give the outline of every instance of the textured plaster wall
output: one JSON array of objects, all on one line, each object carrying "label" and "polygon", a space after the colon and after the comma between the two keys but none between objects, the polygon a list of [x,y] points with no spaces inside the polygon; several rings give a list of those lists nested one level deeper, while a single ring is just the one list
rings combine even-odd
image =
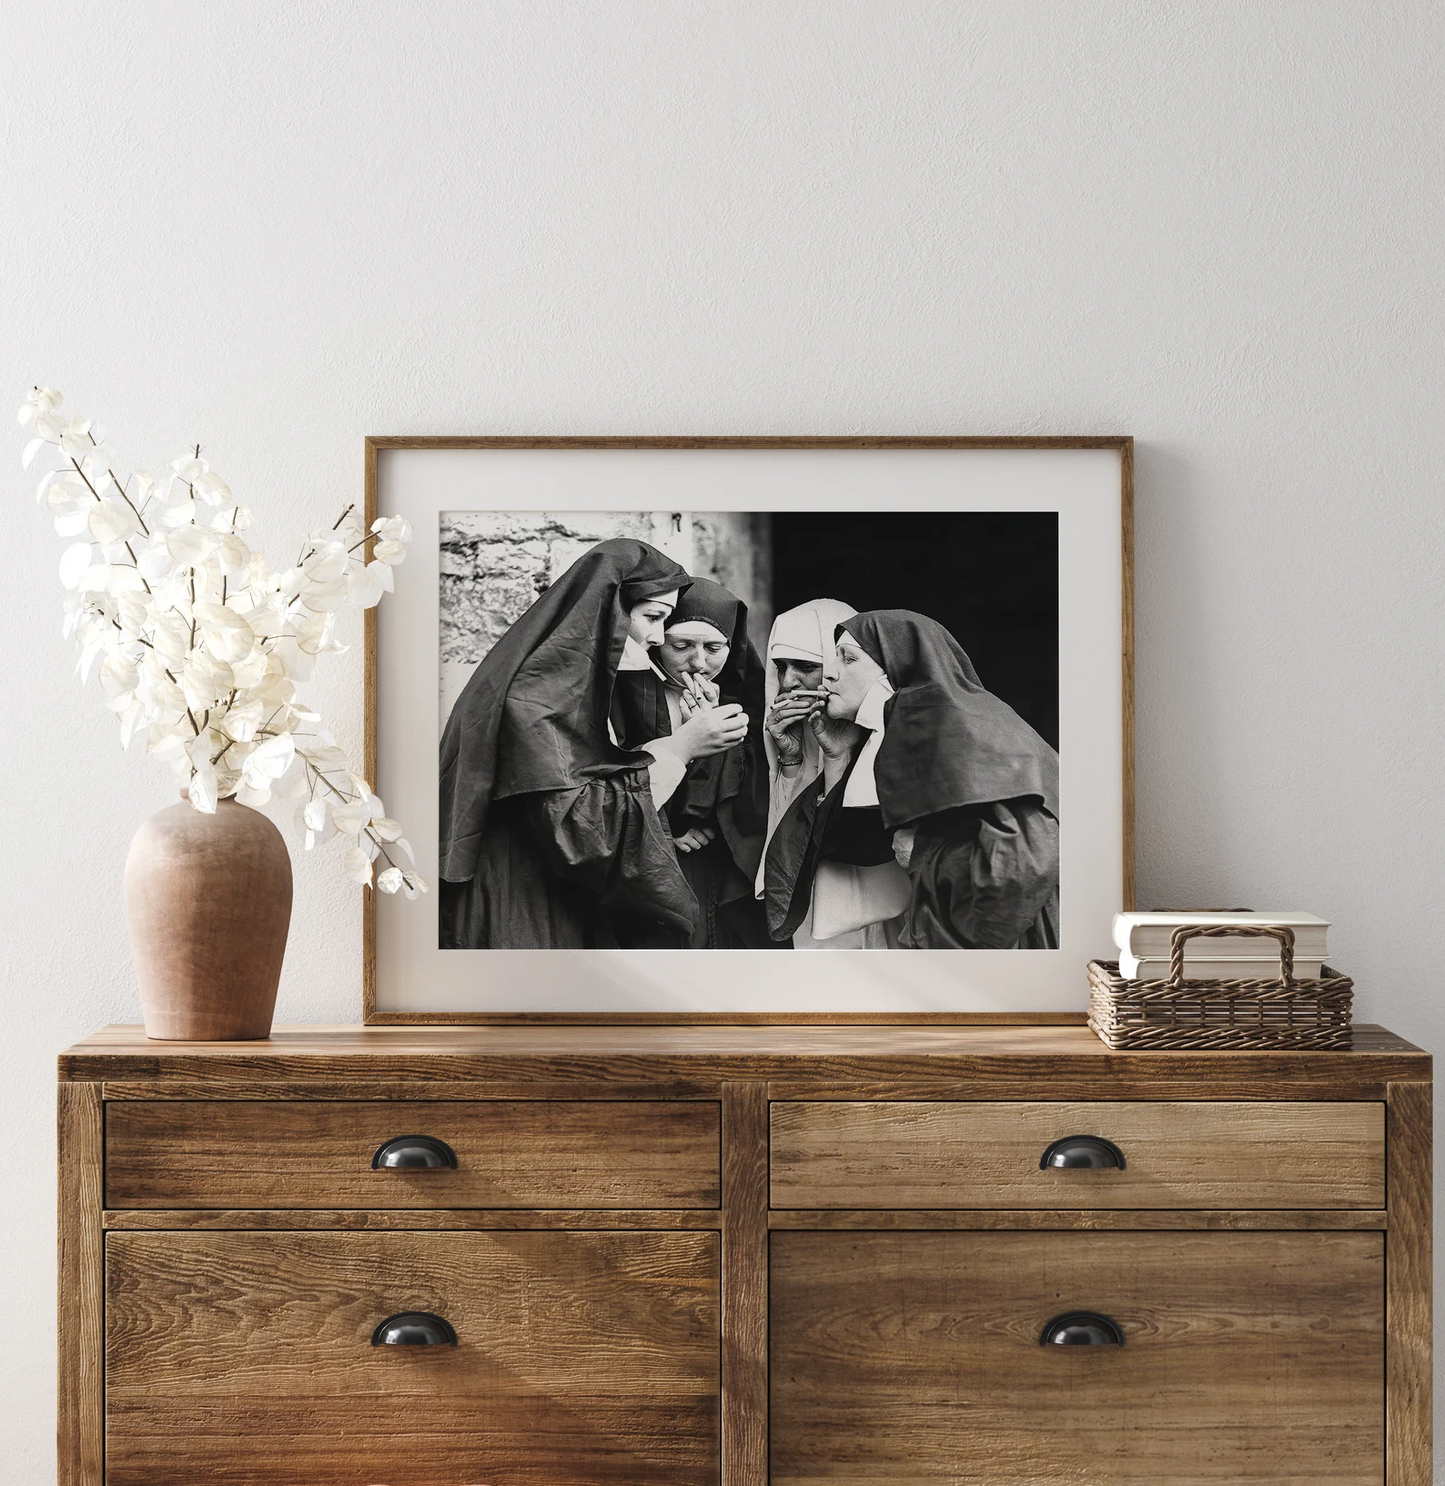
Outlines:
[{"label": "textured plaster wall", "polygon": [[[0,59],[0,345],[7,398],[40,377],[107,422],[138,464],[201,440],[278,549],[358,495],[366,432],[1130,432],[1138,437],[1139,871],[1144,901],[1300,904],[1334,917],[1336,958],[1359,978],[1361,1011],[1441,1051],[1442,659],[1442,52],[1445,10],[1403,0],[743,0],[683,4],[544,0],[54,3],[8,7]],[[54,573],[58,549],[17,470],[6,479],[3,629],[4,1034],[1,1038],[0,1476],[17,1486],[52,1480],[52,1056],[99,1023],[136,1017],[116,886],[130,832],[171,796],[169,774],[117,749],[113,718],[70,680]],[[360,902],[329,861],[302,859],[280,1016],[291,1021],[355,1019],[359,1005]],[[344,740],[359,740],[360,655],[353,650],[314,689]]]}]

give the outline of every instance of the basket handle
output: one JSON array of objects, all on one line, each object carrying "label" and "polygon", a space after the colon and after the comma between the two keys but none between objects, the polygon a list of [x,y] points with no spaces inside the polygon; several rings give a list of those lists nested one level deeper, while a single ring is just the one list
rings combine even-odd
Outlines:
[{"label": "basket handle", "polygon": [[1294,985],[1294,932],[1291,928],[1270,926],[1244,927],[1233,925],[1216,926],[1193,926],[1176,928],[1171,934],[1169,984],[1171,988],[1178,987],[1184,979],[1184,945],[1193,938],[1240,937],[1269,937],[1279,942],[1280,980],[1285,986]]}]

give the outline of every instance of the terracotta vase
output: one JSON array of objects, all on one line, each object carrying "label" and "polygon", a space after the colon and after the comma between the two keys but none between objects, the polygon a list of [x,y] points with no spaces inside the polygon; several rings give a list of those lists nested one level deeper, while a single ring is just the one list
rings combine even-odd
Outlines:
[{"label": "terracotta vase", "polygon": [[147,1035],[152,1039],[212,1041],[258,1039],[269,1035],[289,926],[292,898],[291,859],[279,830],[263,815],[230,799],[220,801],[215,814],[204,814],[184,802],[153,814],[135,834],[127,857],[124,880],[128,927]]}]

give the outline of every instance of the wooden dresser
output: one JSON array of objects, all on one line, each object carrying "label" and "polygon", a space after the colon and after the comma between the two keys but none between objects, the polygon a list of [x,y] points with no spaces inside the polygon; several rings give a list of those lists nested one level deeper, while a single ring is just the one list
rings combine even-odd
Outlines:
[{"label": "wooden dresser", "polygon": [[1430,1481],[1430,1057],[1380,1028],[1359,1027],[1350,1053],[1111,1053],[1080,1025],[610,1026],[286,1028],[260,1044],[152,1044],[135,1028],[109,1028],[60,1057],[60,1483],[71,1486],[796,1486],[1077,1486],[1098,1483],[1427,1486]]}]

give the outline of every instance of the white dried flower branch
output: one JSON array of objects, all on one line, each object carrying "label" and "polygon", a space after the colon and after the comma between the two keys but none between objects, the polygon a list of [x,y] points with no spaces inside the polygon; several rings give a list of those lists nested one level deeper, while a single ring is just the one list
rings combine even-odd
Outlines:
[{"label": "white dried flower branch", "polygon": [[196,448],[157,479],[145,470],[121,477],[103,431],[87,419],[59,415],[60,392],[35,387],[19,410],[18,420],[35,431],[21,458],[26,469],[47,446],[57,450],[61,461],[41,477],[35,497],[50,509],[58,534],[76,539],[59,562],[65,609],[64,633],[80,647],[77,669],[85,681],[96,667],[110,708],[118,715],[122,748],[143,735],[147,752],[172,764],[195,809],[212,814],[223,797],[257,808],[275,798],[295,801],[307,848],[334,837],[345,843],[344,869],[358,882],[412,898],[428,890],[399,826],[297,692],[322,653],[346,649],[333,638],[338,610],[373,607],[393,586],[392,568],[403,561],[413,532],[402,517],[378,518],[366,532],[349,506],[329,531],[308,533],[293,567],[275,573],[243,537],[252,517]]}]

